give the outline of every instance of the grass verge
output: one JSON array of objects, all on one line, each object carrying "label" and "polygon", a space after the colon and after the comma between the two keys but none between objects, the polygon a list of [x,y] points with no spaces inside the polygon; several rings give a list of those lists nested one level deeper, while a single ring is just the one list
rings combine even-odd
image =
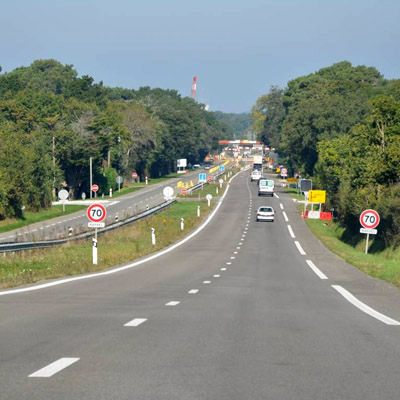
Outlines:
[{"label": "grass verge", "polygon": [[80,210],[87,208],[86,206],[76,205],[65,205],[65,212],[62,211],[62,205],[56,205],[48,209],[37,212],[25,212],[25,218],[20,220],[16,219],[7,219],[0,222],[0,233],[6,232],[23,227],[27,225],[47,220],[69,214],[74,213]]},{"label": "grass verge", "polygon": [[390,258],[380,254],[365,254],[363,251],[366,242],[361,243],[355,248],[341,241],[337,235],[337,224],[329,221],[315,220],[307,219],[306,222],[312,232],[328,249],[359,269],[371,276],[382,279],[400,287],[400,266],[398,254],[392,252]]},{"label": "grass verge", "polygon": [[[68,245],[44,250],[32,250],[10,254],[0,258],[0,288],[7,288],[30,284],[43,280],[88,273],[106,269],[116,265],[132,261],[159,250],[174,243],[199,225],[215,206],[215,202],[212,202],[212,207],[208,207],[206,202],[191,201],[193,202],[177,202],[164,211],[151,217],[139,221],[129,226],[98,236],[98,265],[92,265],[92,252],[91,239],[78,242],[72,242]],[[156,238],[156,246],[151,245],[151,228],[155,228]],[[181,218],[185,218],[185,229],[181,232],[180,225]],[[201,216],[197,218],[197,208],[200,204]]]},{"label": "grass verge", "polygon": [[[369,275],[386,281],[400,287],[400,249],[393,250],[392,248],[388,249],[379,253],[371,254],[365,254],[365,240],[360,241],[355,247],[340,240],[343,230],[336,222],[311,219],[305,219],[306,223],[311,231],[329,250],[360,270]],[[299,197],[296,189],[286,188],[286,190],[292,198],[300,199],[304,200],[304,196]],[[303,204],[299,209],[303,209]]]}]

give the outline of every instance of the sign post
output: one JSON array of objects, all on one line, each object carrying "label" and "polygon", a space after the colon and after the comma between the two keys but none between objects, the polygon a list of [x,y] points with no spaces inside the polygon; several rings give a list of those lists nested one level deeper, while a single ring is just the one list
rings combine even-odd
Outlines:
[{"label": "sign post", "polygon": [[105,226],[104,220],[106,216],[106,210],[104,206],[100,204],[92,204],[87,210],[87,217],[89,220],[88,227],[95,228],[95,237],[93,240],[93,264],[97,265],[97,228]]},{"label": "sign post", "polygon": [[380,222],[380,217],[377,211],[371,209],[367,209],[362,212],[360,216],[360,223],[363,227],[364,228],[360,228],[360,233],[368,234],[367,235],[365,253],[366,254],[368,253],[369,235],[372,234],[377,234],[377,229],[374,229],[378,226]]},{"label": "sign post", "polygon": [[118,176],[116,179],[116,183],[118,184],[118,190],[120,193],[121,185],[123,182],[123,178],[122,176]]},{"label": "sign post", "polygon": [[63,212],[65,212],[65,200],[69,198],[68,197],[69,195],[67,190],[63,189],[59,191],[58,194],[59,199],[62,201],[63,208]]},{"label": "sign post", "polygon": [[95,197],[97,197],[97,191],[99,190],[99,186],[97,184],[93,184],[91,187],[91,191],[95,193]]}]

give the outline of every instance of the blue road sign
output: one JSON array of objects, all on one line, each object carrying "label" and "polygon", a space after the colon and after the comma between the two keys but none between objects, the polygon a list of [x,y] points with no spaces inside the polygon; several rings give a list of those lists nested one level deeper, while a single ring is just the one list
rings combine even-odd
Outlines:
[{"label": "blue road sign", "polygon": [[224,165],[220,165],[219,168],[220,172],[223,172],[225,170],[225,166]]},{"label": "blue road sign", "polygon": [[206,182],[207,182],[207,174],[205,173],[200,173],[199,176],[199,183]]}]

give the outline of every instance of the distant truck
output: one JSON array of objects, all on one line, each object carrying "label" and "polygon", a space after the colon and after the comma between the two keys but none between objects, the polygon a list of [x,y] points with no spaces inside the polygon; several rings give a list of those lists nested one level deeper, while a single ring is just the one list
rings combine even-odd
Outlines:
[{"label": "distant truck", "polygon": [[253,170],[262,170],[262,165],[263,159],[262,155],[254,155],[253,158]]}]

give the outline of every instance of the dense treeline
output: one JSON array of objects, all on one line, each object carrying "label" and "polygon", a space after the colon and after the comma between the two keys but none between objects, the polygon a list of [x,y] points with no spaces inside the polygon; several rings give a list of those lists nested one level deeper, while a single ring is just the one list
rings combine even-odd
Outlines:
[{"label": "dense treeline", "polygon": [[243,139],[250,139],[249,134],[250,136],[252,132],[250,128],[253,122],[250,113],[242,113],[238,114],[232,113],[224,113],[220,111],[212,112],[218,120],[226,127],[222,139],[232,140]]},{"label": "dense treeline", "polygon": [[20,218],[22,205],[34,210],[49,206],[56,191],[66,185],[74,198],[89,190],[89,158],[93,157],[94,180],[100,187],[100,192],[107,192],[110,187],[115,188],[115,179],[118,174],[128,176],[135,170],[142,178],[146,175],[154,177],[166,174],[174,170],[177,158],[186,158],[192,163],[203,160],[206,154],[216,147],[222,131],[227,128],[219,123],[213,114],[204,110],[204,106],[188,98],[183,98],[174,90],[151,89],[146,87],[135,90],[105,87],[101,82],[96,84],[90,76],[79,77],[71,65],[64,65],[54,60],[38,60],[28,67],[22,67],[0,75],[0,219],[12,216]]},{"label": "dense treeline", "polygon": [[262,115],[262,123],[258,131],[259,137],[266,143],[275,145],[292,172],[298,172],[304,176],[313,177],[314,187],[328,190],[329,206],[337,210],[340,221],[347,229],[346,236],[354,242],[361,236],[356,234],[359,229],[359,213],[366,208],[374,208],[381,214],[380,237],[384,246],[399,246],[400,240],[400,80],[386,80],[375,68],[362,66],[354,67],[349,62],[341,62],[304,77],[300,77],[289,82],[286,89],[272,88],[270,92],[259,99],[253,109],[253,114],[257,120]]}]

